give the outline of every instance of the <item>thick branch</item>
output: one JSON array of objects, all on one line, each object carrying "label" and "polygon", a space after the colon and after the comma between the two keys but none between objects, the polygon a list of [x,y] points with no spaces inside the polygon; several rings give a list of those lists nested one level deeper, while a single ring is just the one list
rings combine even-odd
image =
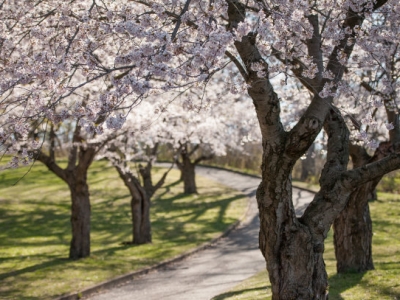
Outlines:
[{"label": "thick branch", "polygon": [[248,74],[245,68],[233,54],[228,51],[225,51],[225,53],[228,57],[235,65],[239,71],[243,78],[247,83],[248,80]]},{"label": "thick branch", "polygon": [[320,183],[321,189],[307,208],[305,212],[300,220],[309,227],[315,235],[325,237],[333,221],[344,207],[351,191],[343,188],[337,183],[342,179],[342,174],[346,171],[349,157],[348,145],[349,141],[349,131],[340,113],[335,109],[331,109],[325,123],[325,129],[328,135],[328,152],[326,162],[323,170],[321,174]]},{"label": "thick branch", "polygon": [[171,164],[170,168],[165,172],[164,173],[160,180],[157,183],[153,188],[153,194],[148,197],[150,197],[161,187],[162,187],[165,182],[165,180],[168,174],[172,169],[174,164]]},{"label": "thick branch", "polygon": [[215,156],[212,154],[208,155],[202,155],[196,159],[195,160],[193,163],[195,165],[199,164],[201,161],[206,160],[212,159]]},{"label": "thick branch", "polygon": [[191,156],[199,149],[200,145],[201,144],[196,144],[188,154],[187,152],[187,156],[189,157]]},{"label": "thick branch", "polygon": [[352,159],[353,164],[353,168],[356,168],[362,166],[366,164],[370,161],[372,157],[368,154],[364,147],[363,147],[359,145],[350,144],[349,148],[349,152]]},{"label": "thick branch", "polygon": [[[341,27],[343,31],[348,27],[351,31],[351,33],[346,35],[334,49],[329,57],[329,60],[327,65],[327,69],[333,73],[335,77],[333,81],[336,83],[340,81],[343,75],[345,68],[339,61],[339,56],[345,55],[347,60],[349,58],[354,48],[356,35],[354,31],[355,27],[357,26],[361,27],[365,17],[364,15],[365,11],[358,13],[354,12],[350,7],[345,19]],[[388,0],[381,0],[375,2],[373,9],[374,10],[378,9],[385,4]]]},{"label": "thick branch", "polygon": [[[256,34],[250,32],[247,36],[243,37],[241,41],[236,41],[235,46],[248,72],[248,79],[247,81],[249,85],[248,92],[252,99],[256,109],[257,116],[259,121],[262,134],[264,139],[269,138],[273,139],[277,137],[282,138],[284,131],[280,119],[280,101],[271,84],[268,77],[268,65],[263,59],[256,45]],[[236,0],[228,0],[228,12],[229,22],[228,29],[234,32],[237,28],[238,24],[244,20],[246,12],[245,6],[240,2]],[[264,75],[261,79],[256,72],[250,67],[255,63],[262,64]]]},{"label": "thick branch", "polygon": [[393,153],[384,158],[380,160],[366,165],[358,168],[347,171],[343,176],[343,184],[346,188],[350,189],[354,189],[359,186],[369,181],[382,176],[392,171],[396,170],[400,168],[400,153]]},{"label": "thick branch", "polygon": [[289,134],[289,137],[286,143],[286,152],[292,159],[296,160],[302,156],[306,152],[313,142],[321,130],[323,126],[325,119],[331,108],[331,105],[329,104],[330,100],[326,99],[322,99],[318,94],[315,94],[310,104],[305,112],[302,116],[299,121],[292,129]]},{"label": "thick branch", "polygon": [[66,182],[67,182],[67,178],[66,175],[65,170],[60,167],[51,157],[45,154],[40,150],[38,150],[33,152],[34,154],[34,158],[39,161],[46,165],[46,167],[60,178]]}]

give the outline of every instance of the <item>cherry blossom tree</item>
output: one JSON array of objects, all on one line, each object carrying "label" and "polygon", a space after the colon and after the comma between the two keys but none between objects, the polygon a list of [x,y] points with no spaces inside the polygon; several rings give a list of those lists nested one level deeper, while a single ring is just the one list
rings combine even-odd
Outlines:
[{"label": "cherry blossom tree", "polygon": [[[15,144],[9,148],[10,154],[17,150],[25,153],[23,160],[27,163],[26,159],[36,160],[42,163],[52,172],[67,184],[71,195],[71,220],[72,238],[70,243],[69,258],[76,259],[86,257],[90,255],[90,222],[91,218],[90,197],[89,188],[87,180],[87,176],[88,170],[98,152],[111,140],[118,136],[119,132],[111,131],[98,137],[89,138],[78,121],[71,126],[74,128],[72,132],[67,131],[59,124],[53,124],[49,122],[40,126],[32,126],[32,130],[29,135],[32,143],[22,140],[20,144]],[[56,153],[62,146],[68,154],[67,163],[63,168],[63,157],[57,156]],[[70,142],[61,144],[62,136],[67,136]],[[42,143],[42,147],[37,147],[38,141]]]},{"label": "cherry blossom tree", "polygon": [[[155,113],[156,110],[153,104],[148,101],[140,104],[135,110],[135,114],[131,114],[124,124],[121,130],[125,133],[120,135],[105,147],[100,157],[104,157],[111,161],[129,191],[131,196],[132,232],[132,244],[143,244],[152,242],[152,238],[150,214],[151,199],[154,194],[164,183],[167,176],[173,165],[164,173],[154,186],[152,176],[152,168],[157,158],[159,144],[168,142],[162,138],[162,129],[159,114]],[[137,174],[130,166],[133,161],[139,161]]]},{"label": "cherry blossom tree", "polygon": [[208,83],[206,93],[199,92],[198,98],[193,90],[188,94],[181,95],[182,101],[177,100],[170,103],[166,108],[167,112],[164,117],[165,129],[164,133],[166,138],[170,140],[173,147],[177,154],[175,160],[178,167],[181,171],[181,178],[184,184],[184,193],[188,194],[197,193],[197,188],[195,178],[195,168],[198,164],[215,156],[221,156],[226,155],[227,149],[234,149],[243,151],[243,145],[250,140],[260,141],[260,136],[258,127],[255,121],[255,114],[248,99],[240,98],[230,102],[223,94],[222,96],[221,85]]},{"label": "cherry blossom tree", "polygon": [[[360,38],[358,50],[351,60],[353,64],[361,64],[366,61],[370,62],[367,66],[363,66],[363,72],[352,76],[349,81],[353,82],[354,92],[345,94],[347,105],[350,109],[348,118],[352,126],[361,131],[354,139],[350,146],[350,153],[354,168],[360,167],[378,160],[394,152],[400,141],[400,127],[398,113],[398,86],[400,54],[398,37],[399,33],[399,19],[393,17],[394,11],[388,9],[380,16],[375,18],[370,26],[369,32]],[[373,180],[361,185],[352,193],[346,206],[334,223],[334,241],[338,272],[353,271],[366,271],[374,268],[372,256],[372,223],[368,203],[381,177],[377,177]],[[381,143],[373,153],[362,146],[364,140],[368,140],[368,134]],[[349,107],[349,98],[354,98],[353,107]],[[362,118],[357,122],[356,115]],[[375,32],[381,33],[376,37]]]},{"label": "cherry blossom tree", "polygon": [[[379,42],[380,32],[371,30],[376,19],[385,16],[386,22],[396,24],[400,10],[399,4],[392,0],[342,0],[334,1],[272,0],[206,0],[100,1],[94,0],[63,3],[56,1],[30,2],[19,6],[12,2],[3,2],[0,19],[3,27],[1,39],[1,108],[4,118],[1,135],[2,140],[12,140],[13,135],[27,136],[24,123],[29,119],[47,118],[55,124],[57,119],[79,118],[91,132],[101,131],[99,124],[106,122],[109,128],[120,128],[128,114],[139,101],[149,96],[162,97],[163,92],[199,85],[206,86],[216,73],[222,73],[229,64],[234,64],[238,71],[224,82],[233,94],[247,92],[252,99],[261,131],[263,152],[262,180],[257,193],[260,221],[260,249],[265,258],[272,287],[272,299],[326,299],[328,286],[323,254],[325,238],[332,224],[346,204],[351,193],[359,186],[400,167],[400,156],[396,151],[375,162],[348,171],[350,133],[344,117],[343,109],[336,104],[337,97],[351,88],[345,79],[345,72],[358,73],[370,65],[369,60],[351,68],[348,61],[355,48],[368,33],[370,42],[367,51],[379,43],[385,52],[389,46]],[[310,147],[323,127],[327,134],[327,160],[320,178],[320,190],[302,216],[297,218],[293,209],[291,174],[294,164]],[[302,106],[297,118],[287,124],[283,122],[285,109],[298,109],[283,97],[282,88],[303,85],[312,97],[298,96]],[[65,102],[73,95],[79,97],[81,89],[90,87],[96,90],[97,98],[83,106],[78,102]],[[373,141],[367,140],[368,146],[377,146]],[[399,39],[394,33],[393,40]]]}]

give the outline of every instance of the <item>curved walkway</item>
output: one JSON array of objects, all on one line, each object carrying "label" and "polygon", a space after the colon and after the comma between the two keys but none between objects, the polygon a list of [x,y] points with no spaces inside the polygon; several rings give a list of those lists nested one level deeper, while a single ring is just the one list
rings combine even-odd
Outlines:
[{"label": "curved walkway", "polygon": [[[115,300],[134,299],[157,300],[161,299],[166,300],[207,300],[226,291],[240,282],[260,271],[265,269],[265,262],[258,248],[258,238],[259,222],[257,214],[257,204],[255,198],[256,189],[261,179],[224,170],[204,167],[196,167],[196,174],[204,176],[241,191],[251,199],[250,207],[245,219],[234,231],[205,250],[198,252],[183,260],[170,265],[164,268],[135,279],[125,285],[117,287],[93,296],[89,299],[100,300],[111,299]],[[294,188],[293,193],[296,212],[299,216],[312,198],[312,193]]]}]

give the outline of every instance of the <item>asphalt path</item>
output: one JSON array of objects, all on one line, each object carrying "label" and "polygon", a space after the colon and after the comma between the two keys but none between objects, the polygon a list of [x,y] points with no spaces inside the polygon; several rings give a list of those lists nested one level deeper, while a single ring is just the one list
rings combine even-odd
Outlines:
[{"label": "asphalt path", "polygon": [[[255,195],[260,179],[253,177],[215,168],[197,167],[196,174],[212,179],[242,192],[250,198],[249,210],[243,222],[231,233],[206,249],[196,253],[187,258],[156,271],[151,272],[141,277],[135,279],[124,285],[105,291],[89,298],[95,300],[121,300],[130,299],[157,300],[161,299],[166,300],[207,300],[228,290],[240,282],[265,269],[265,262],[258,248],[258,239],[259,223],[257,206]],[[297,215],[301,215],[313,197],[312,193],[294,188],[293,191],[294,203]]]}]

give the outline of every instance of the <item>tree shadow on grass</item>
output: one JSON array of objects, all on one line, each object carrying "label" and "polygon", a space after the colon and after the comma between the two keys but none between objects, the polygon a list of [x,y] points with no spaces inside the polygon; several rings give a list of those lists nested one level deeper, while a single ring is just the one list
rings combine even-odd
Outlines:
[{"label": "tree shadow on grass", "polygon": [[341,295],[343,292],[359,284],[365,274],[365,272],[358,273],[356,272],[347,272],[349,273],[344,273],[338,274],[338,273],[330,277],[328,281],[329,283],[329,300],[344,300],[344,299]]},{"label": "tree shadow on grass", "polygon": [[0,274],[0,281],[10,277],[17,276],[25,273],[32,272],[42,269],[49,268],[65,264],[69,262],[71,262],[71,260],[66,258],[54,258],[56,259],[49,260],[39,264],[37,264],[27,267],[9,272],[3,273]]},{"label": "tree shadow on grass", "polygon": [[348,297],[343,297],[342,294],[347,290],[359,285],[362,290],[366,291],[370,289],[377,291],[378,294],[382,296],[387,296],[393,299],[400,299],[400,293],[393,291],[390,287],[379,285],[367,280],[363,280],[364,276],[369,272],[362,272],[358,273],[354,272],[347,272],[349,273],[335,274],[329,278],[329,300],[344,300]]},{"label": "tree shadow on grass", "polygon": [[211,299],[214,300],[222,300],[232,298],[232,297],[241,295],[245,293],[252,292],[261,292],[265,291],[267,287],[265,286],[261,287],[251,288],[234,291],[230,291],[219,295]]}]

